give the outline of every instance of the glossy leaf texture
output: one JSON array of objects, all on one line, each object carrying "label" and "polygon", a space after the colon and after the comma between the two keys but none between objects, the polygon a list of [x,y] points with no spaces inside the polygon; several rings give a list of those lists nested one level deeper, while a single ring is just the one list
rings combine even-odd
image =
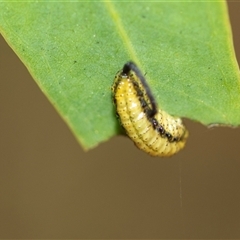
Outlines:
[{"label": "glossy leaf texture", "polygon": [[0,32],[25,65],[39,86],[69,126],[83,147],[89,149],[106,140],[119,132],[119,124],[115,116],[115,111],[111,98],[111,87],[116,72],[121,69],[124,63],[130,60],[136,62],[144,74],[160,107],[166,111],[176,116],[184,117],[198,121],[206,125],[211,124],[219,124],[237,126],[240,122],[240,82],[239,71],[234,52],[226,3],[221,1],[184,2],[180,1],[168,2],[140,2],[132,1],[108,2],[10,2],[0,3]]}]

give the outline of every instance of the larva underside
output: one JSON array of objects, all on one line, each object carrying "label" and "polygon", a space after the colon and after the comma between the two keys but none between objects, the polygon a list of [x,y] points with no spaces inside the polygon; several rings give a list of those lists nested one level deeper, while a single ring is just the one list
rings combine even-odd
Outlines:
[{"label": "larva underside", "polygon": [[153,156],[170,156],[176,153],[184,147],[188,133],[183,124],[180,118],[176,118],[157,108],[157,106],[148,86],[143,76],[134,63],[129,62],[124,65],[123,69],[116,74],[113,86],[112,85],[113,98],[120,121],[127,134],[134,142],[136,146]]}]

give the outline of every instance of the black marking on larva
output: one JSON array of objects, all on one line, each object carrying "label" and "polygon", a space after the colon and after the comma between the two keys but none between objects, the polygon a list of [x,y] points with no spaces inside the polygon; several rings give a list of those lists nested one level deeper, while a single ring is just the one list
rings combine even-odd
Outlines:
[{"label": "black marking on larva", "polygon": [[154,128],[155,129],[159,132],[162,137],[166,136],[165,135],[165,130],[162,125],[158,123],[158,121],[154,118],[152,118],[151,121],[152,125]]},{"label": "black marking on larva", "polygon": [[172,143],[173,137],[169,132],[168,132],[166,132],[165,135],[168,139],[170,143],[171,141]]},{"label": "black marking on larva", "polygon": [[132,62],[129,62],[125,64],[122,71],[123,73],[130,76],[130,77],[134,77],[134,76],[131,72],[130,74],[128,73],[132,70],[140,80],[149,99],[150,100],[152,112],[150,117],[153,117],[157,112],[157,105],[155,99],[152,94],[150,89],[144,77],[136,65]]},{"label": "black marking on larva", "polygon": [[140,98],[139,100],[143,109],[146,109],[144,108],[148,106],[146,101],[144,100],[146,99]]}]

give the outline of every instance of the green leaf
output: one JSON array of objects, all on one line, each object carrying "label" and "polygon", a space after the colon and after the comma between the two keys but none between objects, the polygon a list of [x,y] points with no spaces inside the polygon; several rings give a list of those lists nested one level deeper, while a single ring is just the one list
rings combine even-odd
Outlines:
[{"label": "green leaf", "polygon": [[34,2],[28,3],[10,2],[0,3],[0,32],[26,66],[37,83],[70,127],[84,148],[88,149],[118,133],[119,125],[115,117],[115,111],[111,99],[111,86],[116,72],[122,68],[123,64],[129,60],[135,61],[145,74],[159,105],[165,110],[171,114],[199,121],[204,124],[223,124],[237,126],[240,122],[240,82],[238,66],[235,57],[226,5],[223,1],[215,2],[183,2],[179,1],[171,2],[106,2],[71,2],[54,3]]}]

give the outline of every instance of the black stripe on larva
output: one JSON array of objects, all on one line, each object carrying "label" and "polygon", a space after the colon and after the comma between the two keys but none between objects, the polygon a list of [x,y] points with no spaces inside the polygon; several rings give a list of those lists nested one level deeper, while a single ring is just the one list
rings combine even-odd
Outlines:
[{"label": "black stripe on larva", "polygon": [[144,100],[146,99],[140,98],[139,99],[139,100],[143,109],[144,109],[148,106],[146,101]]},{"label": "black stripe on larva", "polygon": [[[150,101],[151,105],[151,110],[150,117],[152,117],[156,114],[158,110],[157,109],[157,105],[155,100],[147,83],[144,77],[141,72],[138,68],[134,63],[130,61],[125,64],[123,68],[122,73],[126,75],[129,75],[129,72],[132,70],[140,80],[143,86]],[[138,89],[137,90],[138,92]]]},{"label": "black stripe on larva", "polygon": [[165,134],[165,130],[162,125],[161,126],[155,118],[152,118],[151,121],[152,125],[154,128],[155,129],[159,132],[162,137],[163,137],[167,136]]}]

